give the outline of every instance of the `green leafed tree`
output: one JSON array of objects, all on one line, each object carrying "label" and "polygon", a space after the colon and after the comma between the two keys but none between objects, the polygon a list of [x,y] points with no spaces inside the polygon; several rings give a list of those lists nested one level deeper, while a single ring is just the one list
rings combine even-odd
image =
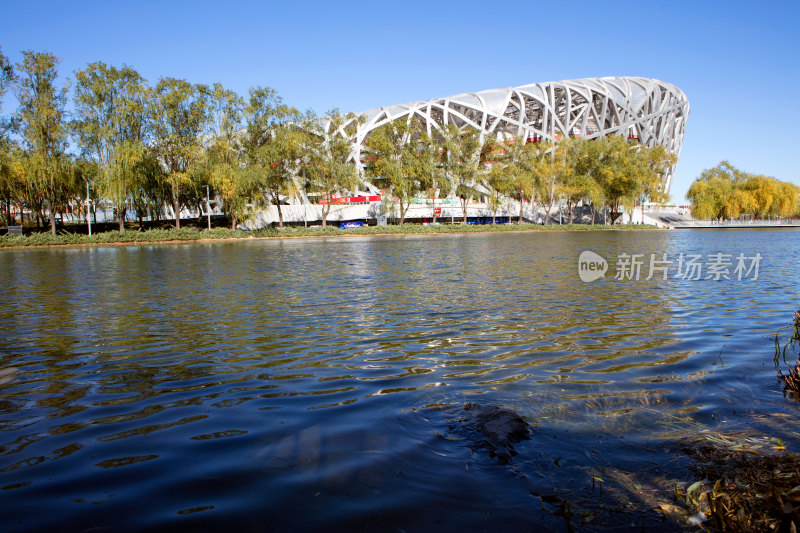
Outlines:
[{"label": "green leafed tree", "polygon": [[247,198],[252,195],[250,174],[246,167],[245,139],[242,131],[245,112],[245,101],[241,96],[217,83],[212,87],[211,98],[212,132],[210,144],[206,149],[205,154],[209,184],[221,199],[225,210],[231,219],[231,227],[235,229],[238,222],[245,217]]},{"label": "green leafed tree", "polygon": [[625,137],[618,135],[611,135],[591,141],[585,141],[581,143],[580,155],[589,159],[580,172],[591,177],[599,186],[602,193],[602,197],[607,203],[610,209],[610,220],[612,224],[623,214],[623,209],[632,205],[640,191],[640,178],[641,170],[636,167],[640,160],[638,154],[642,147],[637,144],[630,143]]},{"label": "green leafed tree", "polygon": [[120,232],[124,231],[124,223],[128,208],[147,204],[143,196],[149,192],[144,186],[148,178],[141,174],[155,170],[147,161],[152,155],[147,143],[150,139],[151,118],[150,103],[152,92],[138,72],[130,67],[119,68],[95,61],[76,73],[75,108],[74,130],[79,144],[87,157],[96,162],[99,171],[97,186],[101,195],[113,202]]},{"label": "green leafed tree", "polygon": [[518,219],[518,224],[522,223],[524,215],[524,206],[526,201],[533,201],[537,180],[544,168],[546,161],[536,143],[529,143],[523,135],[500,142],[493,156],[494,162],[490,172],[496,176],[491,180],[505,188],[504,193],[518,201],[520,208]]},{"label": "green leafed tree", "polygon": [[349,138],[354,135],[358,122],[353,114],[343,115],[336,110],[332,110],[321,120],[309,120],[307,128],[311,134],[307,137],[309,157],[305,159],[304,169],[309,191],[319,195],[322,213],[322,226],[325,227],[332,207],[332,198],[348,193],[356,187],[359,181],[359,173],[352,159],[352,144]]},{"label": "green leafed tree", "polygon": [[248,163],[254,191],[253,201],[276,206],[279,217],[279,227],[284,227],[284,219],[281,205],[287,198],[296,194],[299,189],[297,183],[302,166],[308,134],[302,124],[304,117],[297,109],[283,104],[282,100],[273,89],[257,87],[250,90],[249,104],[246,109],[248,137],[247,141]]},{"label": "green leafed tree", "polygon": [[550,214],[557,201],[562,197],[562,185],[567,182],[575,171],[574,158],[572,153],[573,147],[571,139],[566,138],[553,143],[543,140],[533,143],[536,151],[534,155],[539,169],[536,175],[534,194],[545,212],[544,222],[550,224]]},{"label": "green leafed tree", "polygon": [[66,118],[67,87],[58,87],[57,83],[59,58],[47,52],[28,51],[22,52],[23,60],[15,66],[19,77],[16,86],[19,107],[16,117],[19,122],[24,143],[29,155],[26,167],[26,186],[36,199],[41,201],[41,208],[46,209],[49,215],[51,232],[56,235],[56,218],[58,211],[66,205],[74,192],[71,181],[65,179],[67,166],[65,153],[68,142],[68,125]]},{"label": "green leafed tree", "polygon": [[0,143],[7,141],[6,135],[13,126],[13,120],[10,120],[2,114],[3,111],[2,106],[7,90],[15,80],[13,66],[9,59],[2,52],[2,47],[0,47]]},{"label": "green leafed tree", "polygon": [[[489,171],[486,164],[497,147],[494,137],[485,137],[477,130],[470,128],[461,130],[454,125],[449,125],[443,132],[444,138],[442,160],[444,168],[451,184],[452,189],[458,198],[462,209],[462,220],[466,225],[468,205],[471,200],[479,198],[485,191],[491,189],[492,180],[488,179]],[[496,202],[493,209],[493,219],[500,199],[495,195]],[[492,197],[490,192],[490,204]]]},{"label": "green leafed tree", "polygon": [[12,212],[12,205],[20,207],[20,216],[22,216],[24,204],[25,184],[25,170],[22,162],[24,158],[23,151],[17,143],[9,139],[0,140],[0,197],[3,203],[5,217],[7,225],[12,225],[15,221]]},{"label": "green leafed tree", "polygon": [[422,191],[427,191],[427,197],[432,213],[432,223],[436,224],[439,215],[436,206],[436,199],[448,197],[453,190],[453,181],[448,169],[449,152],[448,145],[450,138],[449,129],[446,127],[433,132],[430,136],[426,134],[421,140],[425,143],[422,147],[425,165],[429,171],[423,173],[424,180],[421,184]]},{"label": "green leafed tree", "polygon": [[667,196],[663,190],[664,176],[665,172],[677,162],[677,156],[667,151],[665,147],[658,145],[651,147],[636,144],[631,154],[629,173],[631,177],[630,192],[626,195],[624,203],[631,219],[633,210],[637,204],[643,206],[645,201],[649,200],[660,202],[666,200]]},{"label": "green leafed tree", "polygon": [[420,162],[420,158],[426,156],[421,151],[420,142],[424,146],[426,132],[419,120],[400,120],[387,123],[371,131],[365,141],[367,163],[365,171],[389,198],[396,199],[399,209],[399,223],[403,224],[411,204],[423,189],[422,179],[427,171]]},{"label": "green leafed tree", "polygon": [[14,161],[15,146],[7,134],[11,127],[11,121],[2,115],[2,106],[6,91],[14,77],[12,65],[0,47],[0,199],[3,203],[7,224],[12,225],[11,205],[14,201],[18,186],[19,175],[17,166]]},{"label": "green leafed tree", "polygon": [[12,63],[9,60],[2,52],[2,47],[0,47],[0,142],[3,142],[9,129],[11,129],[12,121],[6,119],[6,118],[2,113],[2,105],[8,88],[14,80],[14,72]]},{"label": "green leafed tree", "polygon": [[199,164],[203,154],[203,138],[207,133],[210,120],[210,89],[203,85],[194,85],[185,80],[170,78],[162,78],[155,87],[152,110],[154,137],[154,146],[166,170],[164,174],[164,183],[170,193],[172,207],[175,217],[175,226],[180,229],[180,213],[186,202],[186,196],[193,190],[192,175],[194,166]]},{"label": "green leafed tree", "polygon": [[433,214],[433,222],[436,222],[435,200],[438,195],[448,195],[450,190],[450,180],[444,171],[441,159],[441,153],[440,140],[429,134],[422,122],[415,120],[412,125],[413,129],[409,142],[404,147],[404,163],[407,182],[416,192],[409,192],[412,199],[425,195],[432,208]]}]

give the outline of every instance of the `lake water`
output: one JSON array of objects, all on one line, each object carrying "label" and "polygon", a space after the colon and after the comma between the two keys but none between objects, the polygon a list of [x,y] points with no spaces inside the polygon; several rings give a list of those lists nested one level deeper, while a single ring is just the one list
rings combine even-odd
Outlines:
[{"label": "lake water", "polygon": [[[794,230],[678,230],[615,232],[562,232],[264,240],[200,244],[15,250],[0,251],[0,319],[0,528],[4,531],[84,530],[291,531],[566,530],[557,502],[571,502],[573,524],[586,528],[668,527],[624,481],[691,480],[679,448],[686,438],[737,433],[781,439],[791,451],[800,449],[795,420],[799,405],[780,394],[773,365],[775,331],[789,324],[800,303],[800,233]],[[470,422],[465,403],[513,408],[533,426],[532,438],[514,445],[516,454],[507,465],[497,459]],[[578,256],[589,249],[610,263],[605,278],[583,283],[578,274]],[[640,279],[614,279],[617,262],[623,254],[643,254]],[[677,278],[679,254],[702,256],[701,280]],[[731,279],[705,279],[713,254],[728,254],[715,262]],[[736,271],[737,256],[760,257],[757,272]],[[647,281],[651,253],[660,258],[674,262]]]}]

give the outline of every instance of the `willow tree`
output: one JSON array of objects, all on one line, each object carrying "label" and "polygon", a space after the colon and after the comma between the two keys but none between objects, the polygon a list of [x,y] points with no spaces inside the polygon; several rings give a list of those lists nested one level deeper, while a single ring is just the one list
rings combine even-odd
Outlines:
[{"label": "willow tree", "polygon": [[424,156],[417,145],[421,136],[425,135],[424,126],[417,120],[397,120],[385,124],[371,131],[365,139],[365,151],[367,160],[366,173],[392,198],[396,198],[399,205],[400,225],[404,222],[413,199],[422,191],[422,185],[419,178],[426,172],[421,168],[420,158]]},{"label": "willow tree", "polygon": [[[490,180],[486,179],[489,173],[486,164],[491,157],[491,153],[497,148],[493,137],[485,137],[477,130],[473,128],[468,128],[461,130],[454,125],[449,125],[443,132],[444,139],[442,161],[445,170],[452,184],[452,188],[461,203],[463,223],[467,224],[467,210],[469,201],[473,198],[477,198],[482,193],[479,186],[490,189],[489,184]],[[497,205],[500,201],[493,203],[493,220]]]},{"label": "willow tree", "polygon": [[257,87],[250,90],[249,104],[246,109],[248,138],[247,143],[247,157],[253,186],[258,193],[253,200],[276,206],[279,217],[279,228],[284,226],[283,212],[280,206],[284,200],[298,192],[297,180],[305,152],[308,132],[302,126],[303,114],[293,107],[287,106],[273,89]]},{"label": "willow tree", "polygon": [[800,206],[800,187],[792,183],[786,182],[779,182],[781,191],[780,192],[779,199],[775,206],[775,212],[776,216],[789,217],[796,215]]},{"label": "willow tree", "polygon": [[567,182],[575,171],[575,161],[573,155],[574,146],[572,138],[563,138],[554,143],[542,140],[528,145],[533,152],[530,156],[537,161],[538,167],[534,188],[534,196],[545,211],[545,223],[550,223],[550,214],[555,204],[562,197],[562,185]]},{"label": "willow tree", "polygon": [[74,128],[78,142],[86,156],[97,163],[99,180],[98,187],[102,196],[113,201],[120,231],[124,232],[124,223],[128,207],[144,203],[141,197],[147,191],[142,185],[145,180],[141,173],[147,172],[151,121],[150,106],[151,91],[137,71],[127,65],[120,68],[109,66],[102,62],[94,62],[76,73],[75,116]]},{"label": "willow tree", "polygon": [[51,232],[56,235],[56,216],[59,209],[66,205],[71,192],[71,183],[64,180],[66,164],[65,153],[68,143],[68,125],[65,112],[68,87],[57,87],[56,80],[58,75],[57,66],[60,61],[53,53],[28,51],[23,51],[23,61],[15,66],[19,76],[16,86],[19,105],[16,117],[20,124],[24,142],[30,155],[27,175],[27,186],[36,190],[49,214]]},{"label": "willow tree", "polygon": [[18,169],[13,157],[15,149],[14,143],[7,137],[7,133],[11,128],[11,120],[6,120],[2,113],[2,104],[7,88],[13,80],[13,68],[7,57],[3,54],[0,46],[0,199],[4,203],[7,225],[12,225],[11,207],[16,192],[18,181]]},{"label": "willow tree", "polygon": [[309,155],[305,162],[304,170],[309,190],[319,195],[322,212],[322,226],[326,227],[332,204],[331,200],[334,196],[347,193],[357,186],[359,179],[358,170],[351,158],[352,154],[352,144],[349,139],[354,135],[360,121],[352,114],[342,115],[336,110],[332,110],[321,120],[310,120],[307,127],[309,131],[307,151]]},{"label": "willow tree", "polygon": [[636,145],[632,151],[631,164],[629,172],[633,177],[630,192],[625,203],[631,219],[636,204],[643,206],[647,199],[658,202],[664,201],[669,197],[664,190],[664,174],[677,163],[677,155],[670,153],[663,145],[656,145],[652,147],[641,145]]},{"label": "willow tree", "polygon": [[209,106],[209,88],[203,85],[194,85],[185,80],[170,78],[161,78],[155,88],[152,110],[153,115],[154,146],[167,171],[164,175],[165,184],[170,192],[176,228],[180,228],[180,212],[185,203],[184,193],[191,185],[191,171],[193,166],[198,164],[203,154],[202,138],[207,132],[210,119]]},{"label": "willow tree", "polygon": [[511,190],[511,182],[509,177],[504,173],[500,171],[495,171],[493,168],[488,170],[483,176],[483,185],[489,191],[488,202],[492,215],[493,225],[496,220],[496,213],[507,194],[507,191]]},{"label": "willow tree", "polygon": [[246,169],[245,152],[245,143],[241,133],[245,110],[245,101],[241,96],[217,83],[211,89],[211,109],[212,123],[211,142],[206,148],[205,155],[210,185],[223,201],[223,206],[231,219],[231,226],[234,230],[236,225],[244,216],[248,196],[251,195],[249,174]]},{"label": "willow tree", "polygon": [[727,160],[714,167],[703,171],[690,187],[687,196],[692,202],[691,212],[693,217],[701,219],[735,218],[743,214],[752,214],[759,218],[771,216],[792,216],[797,210],[800,188],[791,183],[780,181],[771,177],[746,173],[735,168]]},{"label": "willow tree", "polygon": [[14,219],[11,208],[15,203],[19,208],[21,220],[21,224],[24,223],[23,214],[25,187],[25,168],[23,164],[24,154],[18,143],[9,139],[0,141],[0,195],[5,205],[5,217],[8,225],[13,225]]},{"label": "willow tree", "polygon": [[556,151],[559,161],[568,166],[568,171],[562,174],[559,181],[561,194],[567,201],[568,205],[570,224],[574,219],[573,207],[580,202],[590,207],[593,225],[596,221],[597,207],[606,205],[606,193],[598,176],[603,171],[599,167],[601,158],[603,154],[603,143],[599,144],[594,140],[582,138],[573,139],[563,139],[558,142]]},{"label": "willow tree", "polygon": [[2,49],[0,46],[0,197],[5,205],[7,225],[12,225],[11,209],[16,173],[13,165],[12,152],[12,144],[6,136],[7,129],[10,129],[10,124],[2,114],[2,105],[7,88],[13,79],[13,68],[7,57],[2,53]]},{"label": "willow tree", "polygon": [[533,202],[536,182],[546,163],[539,148],[533,143],[528,142],[524,135],[504,140],[499,144],[493,155],[493,163],[491,171],[495,175],[499,174],[504,177],[500,180],[506,188],[503,192],[518,201],[520,205],[518,224],[522,223],[524,215],[524,205],[526,200]]},{"label": "willow tree", "polygon": [[15,79],[13,67],[7,56],[2,53],[2,47],[0,47],[0,148],[9,149],[10,143],[7,134],[13,127],[13,121],[6,118],[2,113],[2,107],[6,92],[8,88]]},{"label": "willow tree", "polygon": [[735,194],[751,199],[750,209],[742,209],[743,213],[754,213],[758,218],[775,217],[787,217],[795,214],[798,202],[798,187],[791,183],[778,180],[774,178],[761,175],[746,174],[746,179],[734,184]]},{"label": "willow tree", "polygon": [[426,195],[431,204],[433,215],[433,222],[436,223],[435,199],[438,194],[449,195],[450,187],[450,181],[443,169],[440,151],[440,140],[430,135],[421,121],[416,121],[412,126],[412,134],[404,148],[404,161],[406,168],[406,180],[415,192],[411,192],[411,198],[418,197],[422,194]]},{"label": "willow tree", "polygon": [[611,211],[610,216],[612,225],[622,214],[625,208],[630,206],[635,202],[641,188],[641,169],[637,168],[641,161],[639,154],[640,145],[629,142],[625,137],[618,135],[610,135],[605,137],[591,141],[584,141],[581,145],[581,156],[585,158],[585,167],[580,171],[592,178],[600,187],[603,197]]},{"label": "willow tree", "polygon": [[691,213],[694,218],[701,219],[716,219],[725,215],[725,204],[732,191],[731,183],[725,180],[714,178],[712,179],[700,179],[693,182],[688,191],[686,196],[691,202]]}]

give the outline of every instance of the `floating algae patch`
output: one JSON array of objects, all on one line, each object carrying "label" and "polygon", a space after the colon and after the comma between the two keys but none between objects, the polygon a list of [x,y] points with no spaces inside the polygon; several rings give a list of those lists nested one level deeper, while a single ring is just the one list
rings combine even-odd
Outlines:
[{"label": "floating algae patch", "polygon": [[800,507],[800,455],[786,452],[779,440],[766,439],[762,442],[749,438],[738,441],[722,437],[685,446],[683,452],[693,460],[690,469],[698,481],[676,488],[676,496],[697,513],[698,522],[707,521],[705,525],[710,529],[721,531],[765,531],[796,532]]}]

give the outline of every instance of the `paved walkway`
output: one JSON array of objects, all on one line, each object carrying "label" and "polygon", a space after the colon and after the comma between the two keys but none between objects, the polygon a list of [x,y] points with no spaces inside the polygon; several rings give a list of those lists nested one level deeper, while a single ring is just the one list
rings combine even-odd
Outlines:
[{"label": "paved walkway", "polygon": [[768,228],[783,227],[787,228],[796,227],[800,227],[800,220],[781,219],[771,220],[751,220],[747,221],[739,220],[726,220],[722,221],[702,220],[695,220],[687,216],[666,212],[661,213],[657,212],[644,213],[646,217],[658,222],[662,225],[674,229],[682,229],[703,228],[716,229],[739,228]]}]

